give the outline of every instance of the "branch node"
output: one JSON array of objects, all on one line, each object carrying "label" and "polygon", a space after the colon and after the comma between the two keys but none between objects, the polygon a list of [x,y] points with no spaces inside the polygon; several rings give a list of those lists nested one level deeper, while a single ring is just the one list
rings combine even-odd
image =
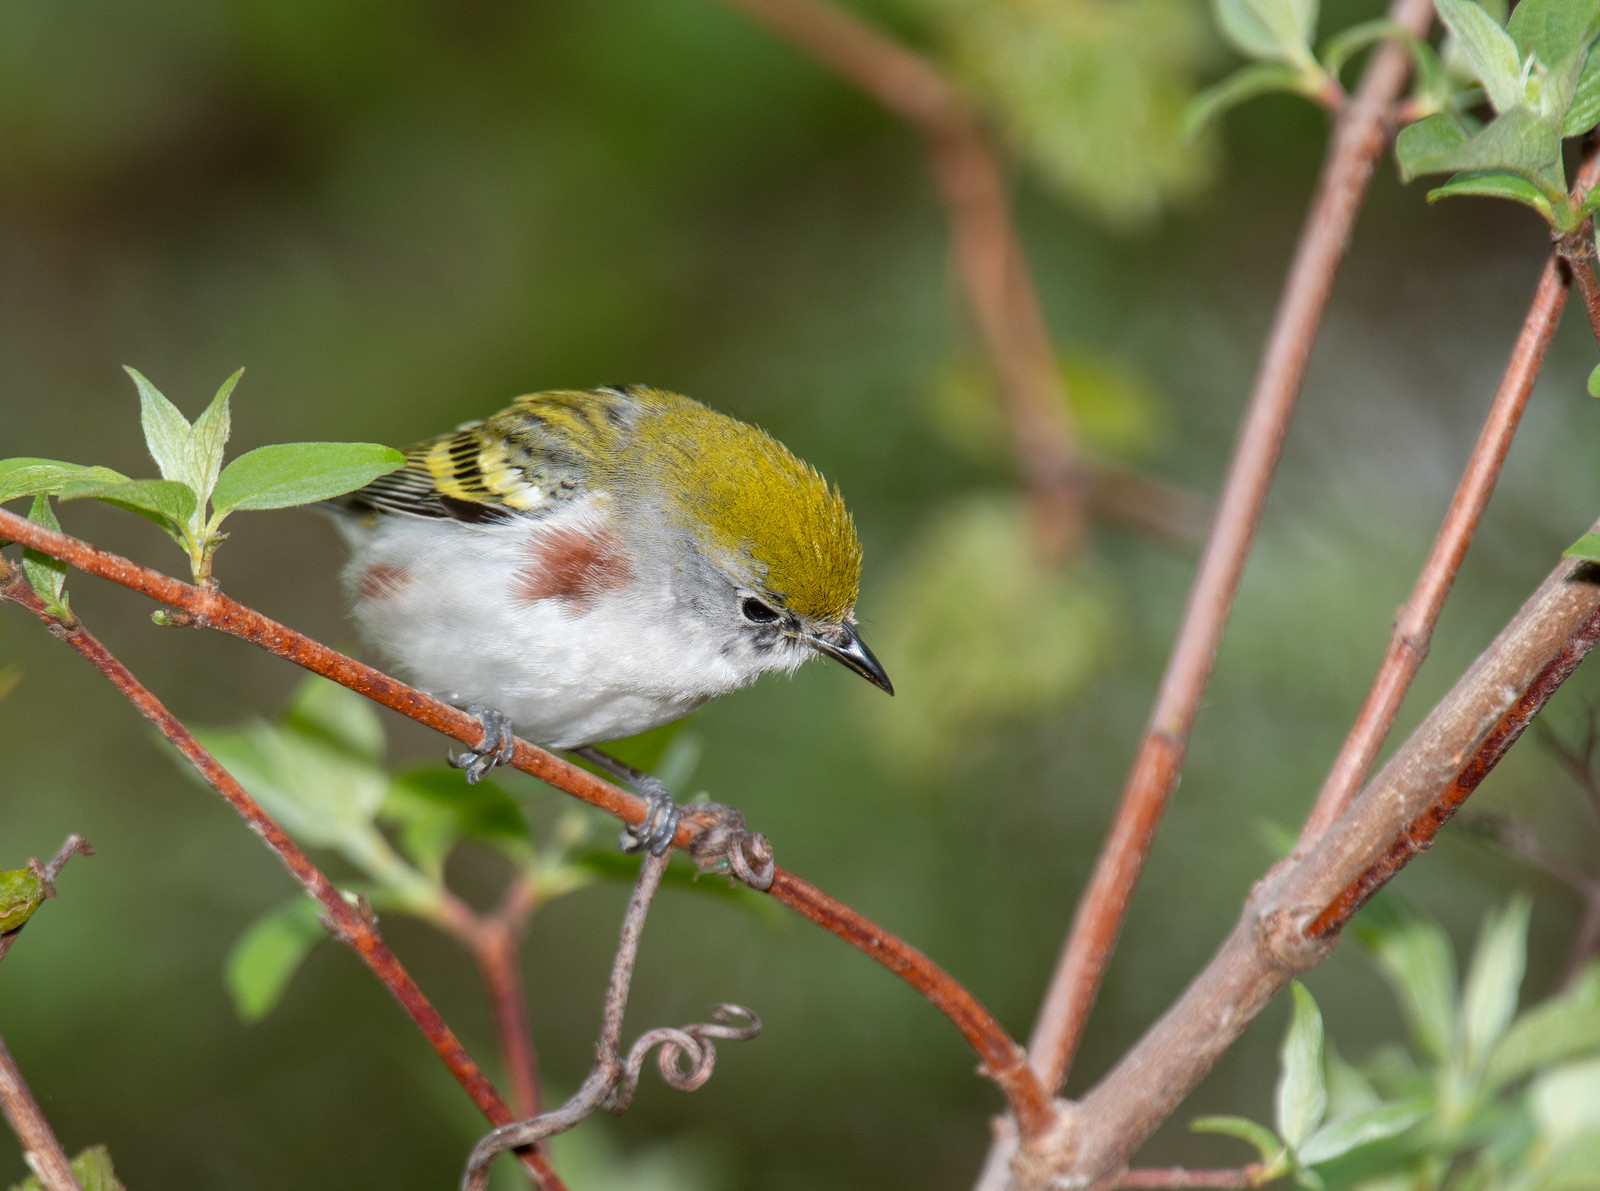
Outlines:
[{"label": "branch node", "polygon": [[1047,1188],[1065,1191],[1069,1188],[1088,1184],[1064,1181],[1060,1172],[1071,1169],[1078,1142],[1077,1106],[1072,1102],[1058,1098],[1053,1103],[1053,1117],[1048,1127],[1022,1140],[1010,1163],[1012,1173],[1022,1191],[1042,1191]]},{"label": "branch node", "polygon": [[1320,963],[1336,941],[1337,935],[1313,936],[1307,933],[1306,926],[1315,916],[1315,909],[1305,908],[1273,907],[1258,913],[1255,922],[1255,933],[1263,954],[1287,972],[1296,973],[1306,971]]}]

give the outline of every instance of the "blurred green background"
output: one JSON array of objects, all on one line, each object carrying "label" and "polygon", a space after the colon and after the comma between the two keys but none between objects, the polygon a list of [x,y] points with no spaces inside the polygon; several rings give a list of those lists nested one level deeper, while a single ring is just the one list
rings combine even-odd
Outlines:
[{"label": "blurred green background", "polygon": [[[1147,710],[1193,566],[1193,554],[1099,526],[1072,570],[1006,585],[984,578],[1017,554],[1014,480],[985,425],[983,364],[950,267],[943,216],[909,132],[762,29],[711,0],[405,0],[396,2],[13,0],[0,11],[0,448],[147,474],[125,362],[141,369],[191,416],[238,365],[232,450],[301,438],[413,442],[538,388],[641,381],[678,389],[768,428],[843,487],[867,547],[862,624],[903,695],[893,704],[836,666],[732,695],[690,721],[705,751],[692,785],[742,808],[790,867],[928,951],[1025,1037]],[[111,688],[15,608],[0,617],[0,654],[22,677],[0,708],[0,867],[15,867],[81,831],[100,853],[74,863],[0,970],[0,1028],[69,1149],[105,1141],[130,1188],[450,1187],[482,1123],[380,986],[340,948],[321,947],[265,1022],[238,1021],[220,975],[239,932],[292,892],[289,879],[226,808],[182,775]],[[1476,431],[1547,248],[1531,213],[1473,199],[1430,208],[1384,162],[1337,291],[1174,807],[1162,831],[1073,1080],[1086,1087],[1166,1005],[1225,933],[1281,830],[1297,826],[1365,688]],[[1197,2],[905,0],[871,15],[959,72],[1009,135],[1023,238],[1095,448],[1207,497],[1215,492],[1324,143],[1324,117],[1293,98],[1261,99],[1192,151],[1171,137],[1184,96],[1228,65]],[[700,1019],[714,1001],[746,1002],[767,1022],[759,1041],[725,1047],[713,1081],[689,1097],[647,1079],[627,1116],[586,1123],[558,1153],[576,1188],[955,1188],[970,1185],[999,1102],[953,1029],[889,975],[797,918],[776,927],[725,903],[669,889],[651,920],[627,1031]],[[1585,377],[1595,350],[1580,319],[1567,320],[1403,722],[1413,725],[1600,509]],[[300,674],[230,638],[154,628],[140,598],[81,577],[69,585],[84,620],[183,718],[212,725],[277,714]],[[607,883],[557,902],[533,919],[524,971],[549,1096],[565,1096],[585,1074],[625,887]],[[321,639],[348,647],[333,530],[310,513],[240,514],[216,570],[232,595]],[[1529,996],[1551,989],[1576,918],[1565,890],[1453,830],[1396,887],[1466,941],[1486,909],[1520,886],[1536,894]],[[1239,1163],[1243,1146],[1181,1131],[1201,1111],[1268,1116],[1282,1006],[1267,1014],[1144,1153],[1148,1162]],[[1480,802],[1533,824],[1553,847],[1593,867],[1597,843],[1578,796],[1530,739],[1495,773]],[[390,917],[389,938],[478,1058],[492,1064],[493,1035],[471,962],[430,930]],[[1308,979],[1347,1057],[1399,1036],[1398,1013],[1366,960],[1349,944]],[[152,527],[110,509],[68,505],[65,528],[178,573],[183,560]],[[1581,670],[1549,714],[1572,733],[1600,694],[1600,676]],[[393,757],[436,761],[445,743],[385,712]],[[467,851],[450,872],[471,897],[493,893],[494,861]],[[545,825],[564,802],[530,782],[514,786]],[[0,1184],[24,1174],[14,1139],[1,1134]],[[1325,16],[1333,30],[1377,8],[1350,2]]]}]

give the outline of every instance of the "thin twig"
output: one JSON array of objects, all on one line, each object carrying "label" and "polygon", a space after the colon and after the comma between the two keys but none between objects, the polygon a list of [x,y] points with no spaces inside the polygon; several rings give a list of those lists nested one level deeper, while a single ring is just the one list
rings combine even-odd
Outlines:
[{"label": "thin twig", "polygon": [[1597,344],[1600,345],[1600,286],[1597,282],[1594,271],[1594,261],[1595,253],[1592,241],[1586,237],[1580,241],[1582,248],[1577,251],[1562,251],[1563,258],[1567,261],[1580,293],[1591,330]]},{"label": "thin twig", "polygon": [[1583,913],[1564,962],[1559,982],[1561,989],[1570,988],[1577,978],[1600,953],[1600,881],[1593,881],[1583,904]]},{"label": "thin twig", "polygon": [[73,856],[91,856],[95,854],[93,848],[83,836],[77,833],[71,833],[49,862],[43,865],[45,883],[48,890],[47,897],[55,897],[54,883],[61,870]]},{"label": "thin twig", "polygon": [[[133,704],[235,810],[317,902],[334,935],[351,947],[377,976],[432,1045],[453,1076],[493,1125],[516,1119],[484,1074],[382,938],[374,922],[349,902],[280,827],[156,697],[79,622],[69,627],[54,619],[17,570],[8,566],[0,586],[0,597],[22,604],[47,624],[51,632],[87,660]],[[561,1191],[562,1184],[542,1157],[530,1151],[518,1155],[545,1191]]]},{"label": "thin twig", "polygon": [[65,1151],[56,1137],[2,1038],[0,1038],[0,1109],[21,1143],[24,1160],[48,1191],[82,1191]]},{"label": "thin twig", "polygon": [[1122,1188],[1171,1189],[1196,1188],[1220,1188],[1243,1191],[1260,1186],[1264,1168],[1258,1164],[1251,1164],[1243,1167],[1219,1169],[1189,1169],[1181,1167],[1130,1169],[1123,1174],[1116,1185]]},{"label": "thin twig", "polygon": [[1082,534],[1085,499],[1097,513],[1168,541],[1191,544],[1198,539],[1199,503],[1187,494],[1124,470],[1081,459],[1056,354],[1013,222],[1004,175],[981,119],[958,88],[931,62],[857,16],[824,0],[725,0],[762,23],[905,122],[919,135],[950,225],[955,258],[969,306],[996,373],[1011,433],[1013,455],[1030,495],[1037,539],[1046,558],[1068,553]]},{"label": "thin twig", "polygon": [[[1306,371],[1315,337],[1375,164],[1389,141],[1390,109],[1409,72],[1406,51],[1391,43],[1377,51],[1353,100],[1338,116],[1316,195],[1295,254],[1226,479],[1212,532],[1202,555],[1180,627],[1144,737],[1136,752],[1113,823],[1074,917],[1072,929],[1029,1042],[1030,1060],[1047,1088],[1059,1088],[1069,1070],[1157,826],[1178,779],[1201,698],[1209,677]],[[1433,16],[1431,0],[1397,0],[1390,15],[1399,23],[1421,34]]]},{"label": "thin twig", "polygon": [[472,948],[493,1007],[506,1077],[510,1081],[512,1102],[519,1118],[535,1117],[542,1111],[538,1060],[528,1022],[519,956],[520,936],[536,903],[536,885],[525,872],[516,874],[493,914],[481,921],[480,932]]},{"label": "thin twig", "polygon": [[910,125],[922,138],[930,167],[949,218],[956,259],[972,311],[997,372],[1012,431],[1013,453],[1033,500],[1036,529],[1047,557],[1069,552],[1083,531],[1082,475],[1055,352],[1010,216],[1010,205],[1001,169],[977,116],[958,89],[929,61],[827,0],[727,0],[787,39]]},{"label": "thin twig", "polygon": [[1581,754],[1571,748],[1553,731],[1543,733],[1542,742],[1579,786],[1598,822],[1600,822],[1600,777],[1593,771],[1597,741],[1597,729],[1600,725],[1600,717],[1591,714],[1587,731],[1585,747]]},{"label": "thin twig", "polygon": [[[715,1062],[714,1039],[747,1040],[759,1033],[760,1023],[753,1013],[739,1006],[719,1005],[712,1010],[716,1022],[650,1031],[639,1038],[625,1058],[620,1051],[621,1031],[644,922],[668,863],[667,854],[645,854],[625,913],[604,1003],[602,1027],[591,1072],[574,1096],[557,1109],[530,1119],[500,1126],[484,1137],[471,1151],[461,1183],[461,1191],[485,1191],[493,1159],[512,1148],[536,1144],[573,1127],[602,1107],[617,1115],[630,1104],[647,1051],[661,1045],[658,1065],[664,1080],[679,1090],[694,1091],[710,1078]],[[742,1025],[728,1024],[742,1018]]]},{"label": "thin twig", "polygon": [[576,1125],[598,1108],[615,1084],[620,1071],[619,1049],[622,1024],[645,919],[666,869],[669,855],[645,853],[624,917],[604,1002],[601,1034],[596,1050],[596,1063],[578,1091],[561,1107],[534,1120],[522,1120],[501,1125],[478,1142],[470,1154],[462,1182],[462,1191],[482,1191],[487,1186],[489,1167],[498,1155],[519,1145],[533,1145]]},{"label": "thin twig", "polygon": [[1600,884],[1572,862],[1546,848],[1530,826],[1506,816],[1488,811],[1467,816],[1462,822],[1463,829],[1497,845],[1509,856],[1539,870],[1564,885],[1585,903],[1593,896]]},{"label": "thin twig", "polygon": [[[1324,783],[1297,846],[1305,849],[1335,820],[1356,793],[1388,735],[1407,691],[1426,657],[1437,621],[1486,507],[1557,328],[1568,296],[1570,276],[1585,279],[1592,289],[1596,282],[1587,260],[1565,263],[1558,247],[1547,260],[1509,360],[1441,526],[1404,607],[1398,612],[1387,650],[1364,703]],[[1584,193],[1600,179],[1600,150],[1592,151],[1580,169],[1577,192]]]},{"label": "thin twig", "polygon": [[[195,624],[236,636],[387,706],[470,747],[481,743],[483,731],[477,719],[274,621],[215,590],[196,587],[0,508],[0,539],[14,541],[187,613]],[[980,1058],[982,1071],[999,1086],[1024,1132],[1030,1136],[1047,1128],[1054,1118],[1053,1102],[1027,1063],[1026,1055],[983,1004],[949,974],[915,948],[786,869],[776,868],[769,892],[775,898],[863,952],[910,984],[956,1026]],[[646,802],[583,769],[519,738],[511,765],[632,825],[644,821]],[[673,842],[687,848],[697,828],[688,815]]]},{"label": "thin twig", "polygon": [[[1512,823],[1511,828],[1522,838],[1523,847],[1513,851],[1568,883],[1579,896],[1583,907],[1581,918],[1565,959],[1559,985],[1567,989],[1600,952],[1600,878],[1590,877],[1562,858],[1545,850],[1531,829]],[[1553,753],[1579,786],[1592,813],[1600,820],[1600,776],[1596,772],[1597,751],[1600,747],[1600,711],[1591,708],[1587,721],[1582,752],[1570,747],[1554,730],[1546,728],[1541,734],[1541,742]],[[1533,849],[1524,846],[1532,839]]]}]

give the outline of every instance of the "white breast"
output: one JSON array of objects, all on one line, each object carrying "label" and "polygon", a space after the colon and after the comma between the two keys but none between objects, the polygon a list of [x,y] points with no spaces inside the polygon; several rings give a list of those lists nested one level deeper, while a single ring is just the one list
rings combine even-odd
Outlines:
[{"label": "white breast", "polygon": [[674,595],[672,570],[617,535],[602,499],[585,498],[546,518],[473,525],[453,521],[385,516],[369,526],[345,526],[355,551],[344,576],[362,638],[404,679],[455,705],[481,704],[509,714],[520,735],[544,745],[569,747],[627,736],[679,718],[716,696],[748,684],[774,661],[757,659],[717,638],[719,632]]}]

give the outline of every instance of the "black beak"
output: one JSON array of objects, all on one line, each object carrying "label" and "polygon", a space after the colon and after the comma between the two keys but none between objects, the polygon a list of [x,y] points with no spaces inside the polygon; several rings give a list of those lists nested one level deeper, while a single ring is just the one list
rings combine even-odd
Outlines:
[{"label": "black beak", "polygon": [[894,694],[893,686],[884,669],[870,650],[860,638],[854,626],[847,622],[842,624],[831,640],[818,635],[807,635],[803,639],[820,652],[840,662],[890,695]]}]

